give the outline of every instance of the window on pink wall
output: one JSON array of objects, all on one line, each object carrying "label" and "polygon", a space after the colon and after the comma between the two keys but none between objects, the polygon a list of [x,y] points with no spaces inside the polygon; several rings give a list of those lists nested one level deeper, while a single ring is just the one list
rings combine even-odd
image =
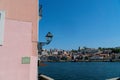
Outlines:
[{"label": "window on pink wall", "polygon": [[4,28],[5,16],[5,11],[0,11],[0,46],[3,45],[4,33]]}]

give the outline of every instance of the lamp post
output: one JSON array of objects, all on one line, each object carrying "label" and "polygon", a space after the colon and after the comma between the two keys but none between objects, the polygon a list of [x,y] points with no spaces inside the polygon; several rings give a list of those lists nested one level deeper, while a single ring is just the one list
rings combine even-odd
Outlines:
[{"label": "lamp post", "polygon": [[46,37],[46,42],[38,42],[38,54],[41,55],[42,53],[42,47],[49,44],[52,40],[53,36],[51,32],[48,32],[45,37]]}]

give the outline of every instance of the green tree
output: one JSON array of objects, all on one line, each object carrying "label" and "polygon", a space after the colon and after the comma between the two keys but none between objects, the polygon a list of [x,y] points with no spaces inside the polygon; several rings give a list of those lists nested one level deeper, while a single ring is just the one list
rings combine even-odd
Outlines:
[{"label": "green tree", "polygon": [[77,50],[73,50],[72,48],[71,52],[76,53],[79,51]]},{"label": "green tree", "polygon": [[100,47],[97,48],[101,51],[104,50]]}]

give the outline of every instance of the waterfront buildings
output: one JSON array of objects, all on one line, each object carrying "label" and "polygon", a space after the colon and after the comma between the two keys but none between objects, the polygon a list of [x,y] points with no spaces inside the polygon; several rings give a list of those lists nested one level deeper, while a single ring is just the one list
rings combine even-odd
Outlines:
[{"label": "waterfront buildings", "polygon": [[77,51],[78,50],[74,50],[68,51],[64,50],[52,49],[54,50],[50,49],[49,51],[45,50],[43,50],[43,52],[40,58],[41,58],[42,61],[112,61],[110,60],[115,61],[120,61],[120,54],[119,52],[120,48],[105,48],[102,50],[101,51],[98,47],[98,49],[90,48],[83,48],[81,49]]},{"label": "waterfront buildings", "polygon": [[38,12],[38,0],[0,0],[0,80],[37,80],[37,52],[38,32],[38,19],[39,21]]}]

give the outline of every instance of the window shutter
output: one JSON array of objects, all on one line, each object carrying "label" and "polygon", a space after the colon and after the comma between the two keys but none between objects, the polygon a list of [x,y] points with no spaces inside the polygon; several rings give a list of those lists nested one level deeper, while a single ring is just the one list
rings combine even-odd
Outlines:
[{"label": "window shutter", "polygon": [[0,45],[3,45],[4,31],[4,27],[5,17],[5,11],[0,11]]}]

